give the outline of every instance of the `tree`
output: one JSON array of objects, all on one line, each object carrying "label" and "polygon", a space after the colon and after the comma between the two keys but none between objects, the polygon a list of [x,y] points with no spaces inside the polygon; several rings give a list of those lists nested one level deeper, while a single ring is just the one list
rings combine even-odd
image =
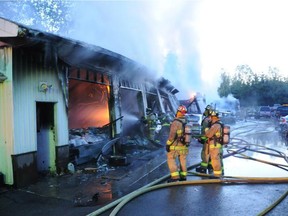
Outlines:
[{"label": "tree", "polygon": [[254,73],[248,65],[240,65],[236,67],[235,75],[229,76],[225,71],[221,75],[221,81],[220,86],[218,89],[218,93],[220,97],[227,97],[230,93],[234,97],[239,100],[242,106],[268,105],[272,105],[275,103],[288,103],[288,79],[283,77],[279,75],[279,70],[276,68],[269,67],[269,74],[260,74]]},{"label": "tree", "polygon": [[71,26],[72,20],[70,16],[70,10],[74,5],[73,1],[49,0],[17,0],[13,1],[0,1],[0,8],[1,6],[0,16],[4,18],[8,19],[12,21],[21,23],[25,25],[49,32],[54,33],[66,33],[70,31],[69,26]]},{"label": "tree", "polygon": [[231,80],[228,74],[225,71],[221,73],[221,78],[222,82],[218,88],[217,91],[220,97],[227,97],[231,92]]}]

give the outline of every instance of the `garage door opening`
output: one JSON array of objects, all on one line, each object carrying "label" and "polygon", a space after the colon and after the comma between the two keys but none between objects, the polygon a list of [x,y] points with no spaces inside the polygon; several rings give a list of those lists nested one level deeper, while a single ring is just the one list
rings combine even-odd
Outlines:
[{"label": "garage door opening", "polygon": [[108,95],[108,89],[106,85],[103,85],[76,80],[70,79],[69,82],[69,129],[85,128],[92,127],[100,127],[108,123],[109,123],[109,118]]}]

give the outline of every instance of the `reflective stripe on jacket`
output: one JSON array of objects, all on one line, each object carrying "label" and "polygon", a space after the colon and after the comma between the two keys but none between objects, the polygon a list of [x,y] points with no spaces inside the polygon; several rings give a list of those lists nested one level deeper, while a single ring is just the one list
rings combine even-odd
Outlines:
[{"label": "reflective stripe on jacket", "polygon": [[177,151],[184,150],[188,149],[188,147],[186,146],[170,146],[170,150],[177,150],[175,151],[179,150]]},{"label": "reflective stripe on jacket", "polygon": [[221,144],[217,143],[215,146],[215,144],[210,146],[210,148],[221,148],[223,146]]}]

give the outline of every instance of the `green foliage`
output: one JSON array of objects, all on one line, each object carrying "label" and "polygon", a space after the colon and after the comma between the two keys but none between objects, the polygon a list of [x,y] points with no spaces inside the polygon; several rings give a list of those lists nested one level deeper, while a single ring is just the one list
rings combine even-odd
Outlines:
[{"label": "green foliage", "polygon": [[32,26],[38,29],[53,33],[65,32],[69,32],[69,27],[71,23],[70,12],[71,7],[73,7],[73,1],[55,0],[16,0],[14,1],[0,1],[0,9],[1,7],[0,16],[2,17],[28,26]]},{"label": "green foliage", "polygon": [[248,65],[241,65],[236,68],[235,74],[230,76],[224,71],[221,75],[221,83],[218,89],[218,93],[220,97],[227,97],[230,93],[237,99],[239,99],[241,106],[251,106],[268,105],[272,105],[278,103],[282,104],[284,103],[288,103],[288,79],[279,75],[279,72],[277,68],[269,68],[268,74],[260,74],[254,73]]},{"label": "green foliage", "polygon": [[220,97],[226,97],[231,93],[231,89],[230,87],[232,82],[228,74],[224,72],[221,74],[221,78],[222,82],[219,88],[218,87],[218,92],[220,95]]}]

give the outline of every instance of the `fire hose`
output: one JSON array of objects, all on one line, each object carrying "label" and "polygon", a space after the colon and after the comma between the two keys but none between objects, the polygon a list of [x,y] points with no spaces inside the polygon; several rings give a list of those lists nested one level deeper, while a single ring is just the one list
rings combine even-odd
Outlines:
[{"label": "fire hose", "polygon": [[[178,182],[159,184],[164,181],[170,177],[170,175],[166,175],[161,178],[154,181],[149,184],[144,186],[125,196],[89,214],[88,216],[98,215],[114,207],[115,207],[110,215],[112,216],[116,215],[123,206],[136,197],[148,192],[162,188],[180,185],[188,185],[207,184],[211,184],[240,183],[261,183],[259,184],[268,183],[288,183],[288,178],[285,177],[283,178],[251,177],[222,176],[224,178],[215,179],[197,180],[182,182]],[[262,153],[261,151],[253,150],[249,148],[254,145],[247,145],[248,143],[246,141],[238,139],[240,141],[245,142],[246,146],[240,148],[236,150],[232,150],[233,145],[226,151],[230,153],[224,155],[223,158],[233,155],[240,155],[244,158],[258,161],[264,163],[283,168],[282,166],[287,167],[287,165],[277,164],[264,161],[249,157],[243,154],[241,154],[247,150],[256,151]],[[276,201],[270,206],[257,215],[263,215],[272,210],[276,206],[288,195],[288,190]],[[267,148],[266,149],[275,151],[280,155],[275,155],[273,156],[283,157],[287,162],[287,157],[283,153],[276,150]],[[210,177],[212,176],[208,174],[202,174],[198,173],[188,172],[189,174]],[[188,167],[188,170],[192,169],[200,165],[200,163]],[[263,146],[255,145],[256,146],[264,148]]]},{"label": "fire hose", "polygon": [[[262,183],[266,182],[270,183],[271,180],[274,181],[277,179],[273,178],[261,178],[263,179],[257,178],[255,179],[251,178],[239,177],[235,179],[235,177],[228,177],[232,179],[215,179],[195,181],[179,182],[175,182],[167,184],[158,184],[166,180],[170,177],[169,173],[168,175],[164,176],[161,178],[154,181],[123,197],[118,199],[90,214],[87,216],[98,215],[116,206],[117,204],[117,207],[112,211],[111,215],[116,215],[116,214],[120,209],[123,206],[132,199],[141,194],[144,193],[164,187],[187,184],[197,184],[218,183],[230,181],[231,182],[237,182],[241,181],[246,182],[252,181],[251,182],[255,183],[256,180],[261,182]],[[233,155],[242,153],[249,149],[250,146],[247,144],[249,143],[244,140],[238,139],[234,139],[234,140],[242,141],[241,146],[243,142],[245,143],[244,147],[233,150],[234,145],[233,145],[228,149],[227,150],[228,154],[224,155],[223,158]],[[192,169],[200,165],[200,163],[188,167],[188,170]],[[288,182],[288,178],[281,178],[276,181],[281,181]],[[258,125],[254,124],[253,124],[251,129],[248,130],[253,130]],[[237,147],[239,147],[239,143],[238,142]],[[287,162],[286,157],[284,157]],[[285,194],[286,198],[287,194]],[[244,127],[247,128],[247,126]],[[247,158],[250,159],[252,158]]]},{"label": "fire hose", "polygon": [[[209,184],[213,184],[240,183],[262,183],[260,184],[267,183],[288,183],[288,178],[257,178],[241,177],[238,179],[220,179],[222,178],[217,179],[213,179],[199,180],[176,182],[160,184],[142,189],[138,191],[138,190],[130,194],[122,200],[121,201],[113,210],[110,214],[110,216],[116,216],[123,206],[124,206],[133,199],[139,196],[148,192],[149,192],[163,188],[176,186],[183,185],[194,185]],[[262,216],[264,215],[271,210],[276,206],[287,196],[288,192],[287,190],[276,202],[274,202],[272,206],[270,206],[260,213],[257,215]],[[89,214],[92,215],[98,215],[96,214]],[[230,178],[234,178],[236,177],[232,177]]]}]

